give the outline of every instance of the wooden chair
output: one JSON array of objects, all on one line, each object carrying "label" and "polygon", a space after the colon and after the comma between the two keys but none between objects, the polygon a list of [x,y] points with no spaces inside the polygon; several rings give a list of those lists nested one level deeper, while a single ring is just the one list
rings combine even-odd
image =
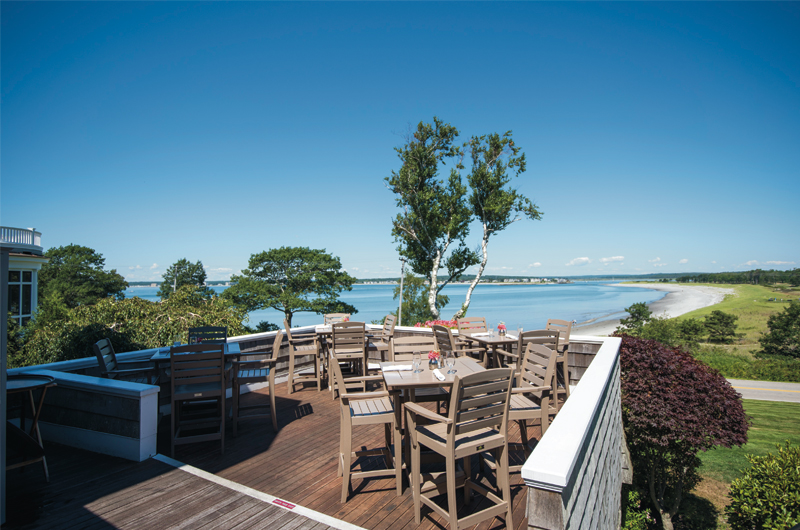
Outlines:
[{"label": "wooden chair", "polygon": [[524,358],[524,353],[528,344],[535,344],[545,346],[549,348],[555,352],[558,344],[559,332],[550,330],[530,330],[522,333],[517,342],[513,347],[512,351],[500,349],[497,350],[500,357],[505,359],[508,364],[512,364],[515,368],[515,380],[519,378],[521,365]]},{"label": "wooden chair", "polygon": [[443,352],[451,351],[458,352],[458,346],[450,328],[440,325],[433,325],[432,328],[433,335],[436,343],[436,349]]},{"label": "wooden chair", "polygon": [[383,326],[379,332],[372,334],[374,335],[371,341],[372,346],[379,352],[379,357],[381,361],[386,360],[384,357],[384,351],[388,355],[390,341],[393,337],[395,326],[398,318],[394,315],[390,314],[385,317]]},{"label": "wooden chair", "polygon": [[559,383],[563,385],[563,389],[557,386],[556,393],[565,395],[565,399],[569,398],[570,392],[568,358],[569,341],[571,332],[572,322],[563,320],[553,319],[548,319],[546,329],[560,332],[559,342],[557,350],[558,354],[556,361],[556,375],[559,379]]},{"label": "wooden chair", "polygon": [[350,320],[351,314],[349,313],[333,313],[329,314],[324,314],[324,325],[330,325],[341,322],[346,322]]},{"label": "wooden chair", "polygon": [[189,328],[188,333],[188,343],[192,344],[200,342],[207,342],[213,344],[225,344],[227,341],[227,327],[211,326],[205,326],[201,327]]},{"label": "wooden chair", "polygon": [[[338,362],[331,362],[331,371],[339,389],[340,397],[340,445],[338,457],[338,475],[342,477],[342,486],[341,503],[346,502],[350,490],[351,480],[355,478],[366,478],[394,476],[397,495],[402,495],[402,459],[400,455],[399,415],[400,405],[398,395],[386,391],[351,393],[348,389],[348,384],[344,378]],[[357,426],[384,424],[385,445],[380,448],[353,450],[353,429]],[[356,472],[352,468],[354,458],[383,455],[387,469],[369,469]],[[369,376],[348,379],[376,380],[382,380],[382,376]]]},{"label": "wooden chair", "polygon": [[[405,403],[406,419],[411,441],[411,477],[416,525],[420,525],[420,511],[422,502],[448,522],[452,530],[475,525],[482,520],[504,515],[506,528],[513,528],[508,466],[507,424],[513,371],[509,368],[499,368],[455,377],[448,416],[443,417],[415,403]],[[472,480],[470,457],[485,451],[493,451],[497,467],[497,484],[501,497]],[[465,503],[469,504],[473,490],[482,494],[492,505],[478,512],[459,519],[456,501],[456,489],[464,487]],[[446,458],[446,473],[421,473],[421,445]],[[447,491],[447,508],[441,508],[433,498]],[[457,470],[456,459],[462,459],[463,470]]]},{"label": "wooden chair", "polygon": [[[437,345],[433,336],[409,336],[405,337],[397,337],[393,338],[390,344],[390,361],[403,361],[412,362],[414,353],[420,353],[422,365],[422,369],[427,370],[428,358],[428,353],[432,350],[437,350]],[[437,411],[441,408],[442,403],[447,403],[450,398],[450,394],[446,389],[439,387],[433,387],[429,388],[418,388],[415,392],[415,401],[420,402],[437,402]]]},{"label": "wooden chair", "polygon": [[[288,321],[284,320],[285,331],[289,344],[288,391],[289,394],[293,393],[295,384],[309,382],[316,382],[317,390],[321,390],[321,384],[322,378],[320,364],[320,348],[316,333],[293,334],[291,330]],[[295,368],[297,357],[313,356],[313,374],[295,374]]]},{"label": "wooden chair", "polygon": [[[527,421],[539,419],[543,436],[549,425],[551,416],[555,416],[558,411],[555,405],[554,380],[556,357],[555,351],[546,346],[532,343],[527,344],[521,365],[520,383],[512,391],[509,413],[509,421],[516,421],[519,427],[521,439],[521,444],[508,444],[516,449],[521,445],[525,460],[531,455],[527,433]],[[510,472],[516,472],[520,470],[522,465],[510,466]]]},{"label": "wooden chair", "polygon": [[475,345],[474,342],[469,340],[469,335],[473,333],[481,333],[488,332],[488,328],[484,317],[465,317],[457,319],[458,333],[458,337],[456,341],[459,351],[467,355],[478,358],[485,368],[487,366],[488,358],[487,351],[485,347]]},{"label": "wooden chair", "polygon": [[[270,416],[273,428],[277,432],[278,428],[275,401],[275,366],[284,336],[283,331],[278,331],[273,342],[271,351],[255,351],[242,353],[239,360],[233,361],[233,383],[232,387],[233,401],[233,434],[237,435],[238,422],[244,420],[265,418]],[[244,406],[240,405],[240,394],[241,386],[245,384],[268,382],[269,403],[256,404]],[[269,412],[241,415],[242,411],[268,409]],[[251,359],[255,356],[259,356],[259,359]]]},{"label": "wooden chair", "polygon": [[[365,326],[364,322],[354,322],[346,321],[332,324],[332,330],[329,366],[342,362],[349,363],[352,374],[368,375],[367,352],[367,347]],[[334,378],[331,390],[335,400],[338,384]],[[362,391],[366,393],[366,383],[362,382]]]},{"label": "wooden chair", "polygon": [[208,441],[220,440],[222,453],[224,454],[226,380],[225,373],[224,346],[220,344],[200,343],[200,344],[170,347],[171,397],[171,454],[174,459],[175,445]]},{"label": "wooden chair", "polygon": [[98,361],[98,365],[102,377],[110,379],[116,379],[123,380],[145,384],[157,384],[158,378],[155,367],[120,368],[127,365],[141,364],[141,361],[117,361],[114,349],[110,339],[105,338],[98,341],[94,344],[93,349]]}]

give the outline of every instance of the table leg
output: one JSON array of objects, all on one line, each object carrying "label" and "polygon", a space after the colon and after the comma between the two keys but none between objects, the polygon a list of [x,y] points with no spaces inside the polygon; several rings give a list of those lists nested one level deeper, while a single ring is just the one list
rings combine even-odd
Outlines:
[{"label": "table leg", "polygon": [[[43,387],[39,401],[38,408],[36,407],[32,390],[28,391],[33,413],[32,425],[30,433],[30,436],[33,437],[35,431],[37,441],[40,447],[44,450],[41,435],[38,426],[39,417],[41,412],[46,393],[47,387]],[[42,462],[47,483],[49,481],[49,473],[46,461],[46,458],[43,453]]]}]

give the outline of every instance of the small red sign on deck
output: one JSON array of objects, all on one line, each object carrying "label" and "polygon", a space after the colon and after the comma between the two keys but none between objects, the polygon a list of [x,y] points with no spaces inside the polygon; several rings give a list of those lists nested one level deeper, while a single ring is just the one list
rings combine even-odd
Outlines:
[{"label": "small red sign on deck", "polygon": [[275,504],[288,509],[294,509],[296,505],[280,499],[276,499],[272,501]]}]

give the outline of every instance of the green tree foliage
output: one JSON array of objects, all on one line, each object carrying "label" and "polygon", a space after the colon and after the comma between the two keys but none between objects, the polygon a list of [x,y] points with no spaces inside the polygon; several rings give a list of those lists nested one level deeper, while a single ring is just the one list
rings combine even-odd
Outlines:
[{"label": "green tree foliage", "polygon": [[738,394],[719,373],[694,359],[688,352],[668,347],[655,341],[623,336],[620,354],[623,423],[635,471],[634,478],[649,495],[662,520],[662,527],[672,529],[672,519],[679,509],[681,500],[699,481],[697,470],[701,463],[697,453],[718,446],[742,446],[747,440],[748,421]]},{"label": "green tree foliage", "polygon": [[474,218],[481,224],[482,232],[480,247],[481,251],[481,259],[475,278],[471,281],[461,308],[452,318],[456,319],[462,317],[469,307],[472,293],[482,276],[488,261],[488,244],[491,237],[504,230],[513,223],[524,218],[535,220],[541,219],[542,213],[529,199],[510,186],[512,179],[525,171],[526,167],[525,155],[513,142],[511,130],[501,136],[497,133],[481,136],[474,136],[464,146],[471,159],[472,167],[467,179],[470,189],[470,194],[467,200]]},{"label": "green tree foliage", "polygon": [[7,318],[7,340],[6,344],[7,358],[11,358],[20,355],[23,345],[21,330],[17,320],[12,317],[9,311]]},{"label": "green tree foliage", "polygon": [[38,296],[40,300],[57,296],[69,308],[93,304],[102,299],[112,296],[118,299],[124,298],[124,292],[128,285],[124,278],[113,269],[109,271],[104,270],[105,260],[100,253],[88,247],[72,244],[50,249],[44,254],[49,260],[38,273]]},{"label": "green tree foliage", "polygon": [[50,320],[26,331],[26,340],[21,352],[15,356],[9,356],[9,367],[14,367],[41,364],[93,356],[92,345],[102,338],[110,338],[117,352],[122,352],[166,346],[177,340],[188,341],[188,327],[208,325],[228,327],[229,336],[243,334],[244,328],[242,323],[247,313],[226,300],[216,297],[208,299],[194,286],[184,286],[166,300],[159,302],[152,302],[137,297],[121,300],[103,299],[94,305],[81,306],[68,310],[64,318]]},{"label": "green tree foliage", "polygon": [[[427,299],[426,287],[424,283],[424,279],[409,273],[406,273],[403,284],[402,324],[405,326],[412,326],[418,322],[425,322],[433,319],[428,306]],[[449,302],[449,297],[441,294],[436,298],[439,310]],[[400,287],[399,285],[394,288],[393,297],[397,301],[400,293]],[[391,314],[397,315],[396,309]]]},{"label": "green tree foliage", "polygon": [[710,342],[725,343],[732,343],[736,337],[736,323],[738,316],[717,310],[713,310],[711,314],[705,317],[704,323]]},{"label": "green tree foliage", "polygon": [[343,312],[348,313],[357,313],[357,309],[339,300],[339,294],[344,290],[350,291],[355,279],[342,269],[339,258],[326,253],[324,249],[310,249],[306,247],[282,247],[251,255],[248,268],[242,271],[242,275],[234,275],[231,279],[234,284],[222,294],[247,311],[270,308],[283,312],[290,326],[293,315],[298,312],[313,312],[319,314]]},{"label": "green tree foliage", "polygon": [[730,526],[735,530],[758,529],[781,530],[791,528],[800,523],[800,447],[793,446],[787,441],[784,447],[777,444],[778,454],[770,453],[764,456],[746,455],[752,467],[744,471],[744,476],[732,482],[729,495],[731,502],[725,509]]},{"label": "green tree foliage", "polygon": [[201,293],[204,297],[209,298],[213,296],[214,292],[213,290],[205,286],[207,276],[204,267],[199,259],[196,263],[192,263],[186,259],[182,258],[170,266],[162,276],[163,280],[157,293],[163,301],[173,293],[173,290],[186,285],[194,286],[198,288],[197,292]]},{"label": "green tree foliage", "polygon": [[[468,234],[471,212],[466,200],[468,188],[462,183],[458,170],[463,167],[458,158],[462,151],[453,144],[459,133],[456,128],[434,117],[434,124],[420,122],[407,143],[396,151],[402,163],[400,170],[385,179],[388,187],[396,196],[396,203],[401,211],[393,221],[392,235],[399,244],[398,251],[406,258],[412,270],[428,279],[428,305],[430,315],[438,319],[440,305],[436,302],[440,292],[450,281],[458,278],[469,267],[479,262],[477,254],[466,247],[464,240]],[[440,176],[440,166],[446,165],[448,161],[453,164],[447,177]],[[439,284],[439,274],[443,269],[447,271],[447,278]]]},{"label": "green tree foliage", "polygon": [[794,286],[800,285],[800,269],[797,268],[789,271],[767,270],[758,269],[749,271],[735,272],[707,273],[678,277],[677,282],[719,283],[732,284],[749,284],[772,285],[779,283],[788,283]]},{"label": "green tree foliage", "polygon": [[800,300],[794,300],[781,312],[770,316],[767,323],[769,331],[760,337],[761,350],[758,356],[783,356],[795,358],[800,358]]},{"label": "green tree foliage", "polygon": [[695,318],[688,318],[678,322],[679,332],[683,342],[686,344],[689,349],[693,350],[697,348],[698,344],[706,334],[706,330],[703,321]]},{"label": "green tree foliage", "polygon": [[629,313],[629,317],[620,320],[620,325],[615,332],[619,333],[624,333],[633,336],[639,336],[642,330],[643,326],[652,320],[652,313],[645,302],[641,302],[633,304],[623,310]]}]

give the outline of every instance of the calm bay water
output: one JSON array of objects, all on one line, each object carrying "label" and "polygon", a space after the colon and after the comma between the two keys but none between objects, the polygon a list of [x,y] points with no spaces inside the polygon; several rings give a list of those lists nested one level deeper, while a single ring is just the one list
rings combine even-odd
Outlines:
[{"label": "calm bay water", "polygon": [[[511,330],[521,326],[527,329],[539,329],[544,327],[549,317],[582,322],[619,318],[625,314],[623,309],[637,302],[651,303],[663,297],[667,293],[605,282],[578,282],[573,284],[545,285],[481,284],[474,290],[468,314],[484,316],[493,327],[503,320]],[[352,291],[342,293],[341,299],[357,308],[358,312],[352,319],[369,323],[382,319],[391,311],[397,309],[397,301],[392,298],[394,285],[355,285]],[[450,318],[462,304],[467,290],[467,285],[449,285],[442,292],[450,297],[450,303],[441,311],[442,317]],[[265,320],[282,326],[283,314],[273,310],[259,310],[250,313],[250,326]],[[130,287],[125,293],[126,297],[138,296],[147,300],[158,301],[157,287]],[[320,323],[321,317],[312,313],[296,313],[293,318],[293,327]],[[225,291],[226,286],[211,286],[218,293]]]}]

